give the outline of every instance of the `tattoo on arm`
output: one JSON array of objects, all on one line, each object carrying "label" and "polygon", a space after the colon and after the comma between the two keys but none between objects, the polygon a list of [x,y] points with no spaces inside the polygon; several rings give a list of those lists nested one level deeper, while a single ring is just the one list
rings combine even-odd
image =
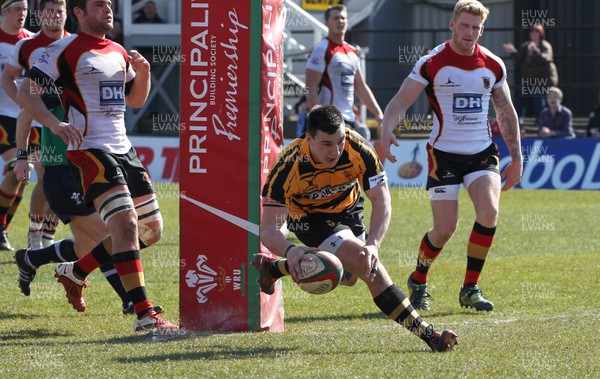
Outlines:
[{"label": "tattoo on arm", "polygon": [[513,161],[518,161],[522,159],[521,152],[520,134],[516,112],[510,100],[508,87],[506,84],[502,88],[494,89],[492,92],[492,98],[496,112],[497,120],[504,140],[510,153],[511,157]]}]

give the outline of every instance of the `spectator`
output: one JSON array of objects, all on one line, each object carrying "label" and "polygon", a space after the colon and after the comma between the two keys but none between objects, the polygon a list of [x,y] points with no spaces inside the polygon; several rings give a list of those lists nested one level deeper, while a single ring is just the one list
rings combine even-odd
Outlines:
[{"label": "spectator", "polygon": [[561,104],[563,97],[562,91],[556,87],[550,87],[549,92],[547,97],[548,107],[543,110],[539,119],[539,137],[555,137],[574,138],[575,136],[572,125],[572,112],[566,107]]},{"label": "spectator", "polygon": [[325,21],[328,28],[328,36],[318,44],[314,48],[307,60],[306,67],[307,102],[309,110],[317,104],[333,104],[342,114],[347,126],[354,129],[356,117],[353,108],[355,93],[358,98],[376,118],[379,124],[383,118],[383,113],[369,86],[365,82],[360,66],[359,52],[357,48],[344,41],[347,28],[347,11],[345,5],[331,5],[325,13]]},{"label": "spectator", "polygon": [[306,126],[308,111],[307,103],[305,94],[299,100],[294,106],[294,110],[298,117],[297,124],[296,137],[301,139],[306,131]]},{"label": "spectator", "polygon": [[113,20],[113,29],[106,33],[106,37],[114,42],[115,42],[123,46],[124,42],[123,25],[122,20],[119,18],[115,17]]},{"label": "spectator", "polygon": [[553,61],[553,51],[552,46],[545,38],[545,32],[544,27],[540,24],[535,24],[529,32],[529,39],[517,50],[512,43],[507,43],[503,44],[503,49],[520,65],[521,71],[521,90],[517,99],[517,108],[521,123],[527,112],[527,106],[532,104],[534,112],[534,116],[538,119],[545,105],[544,100],[545,89],[549,87],[558,85],[558,75],[556,67]]},{"label": "spectator", "polygon": [[141,11],[137,15],[133,21],[133,23],[166,23],[157,13],[156,3],[151,0],[145,3]]},{"label": "spectator", "polygon": [[599,93],[598,103],[595,109],[590,113],[589,118],[587,129],[587,137],[600,137],[600,95]]}]

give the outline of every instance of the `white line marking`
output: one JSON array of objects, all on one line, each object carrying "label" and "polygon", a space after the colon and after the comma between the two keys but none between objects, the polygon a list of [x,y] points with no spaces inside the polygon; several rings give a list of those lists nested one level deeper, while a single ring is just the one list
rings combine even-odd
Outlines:
[{"label": "white line marking", "polygon": [[259,235],[259,226],[246,220],[213,207],[191,198],[187,197],[186,195],[182,194],[180,199],[186,200],[201,208],[206,210],[211,213],[241,228],[257,236]]}]

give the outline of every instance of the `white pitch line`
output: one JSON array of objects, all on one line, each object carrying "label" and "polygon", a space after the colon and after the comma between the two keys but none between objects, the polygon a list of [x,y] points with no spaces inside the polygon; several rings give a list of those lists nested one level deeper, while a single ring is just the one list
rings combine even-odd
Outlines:
[{"label": "white pitch line", "polygon": [[259,235],[259,226],[246,220],[218,209],[194,199],[190,198],[183,194],[181,194],[181,199],[186,200],[199,207],[206,210],[211,213],[241,228],[257,236]]}]

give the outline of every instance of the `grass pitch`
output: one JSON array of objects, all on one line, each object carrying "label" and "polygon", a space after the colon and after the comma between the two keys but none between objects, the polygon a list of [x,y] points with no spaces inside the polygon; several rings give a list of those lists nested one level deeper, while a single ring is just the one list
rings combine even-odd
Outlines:
[{"label": "grass pitch", "polygon": [[[440,329],[450,328],[457,332],[460,344],[454,353],[431,354],[425,344],[383,316],[373,303],[365,286],[360,283],[351,288],[342,287],[325,296],[311,296],[301,291],[287,278],[283,280],[287,331],[283,333],[247,333],[201,336],[188,333],[167,338],[132,332],[133,318],[121,316],[119,300],[100,273],[93,273],[84,292],[89,308],[79,315],[67,304],[62,288],[53,277],[53,264],[39,269],[29,298],[20,294],[17,284],[17,269],[9,252],[0,252],[0,377],[86,377],[329,378],[333,377],[376,378],[499,377],[506,378],[575,377],[600,377],[598,331],[600,327],[600,293],[598,219],[600,208],[597,192],[513,190],[503,194],[497,235],[480,283],[485,295],[497,305],[492,313],[479,313],[459,307],[458,294],[466,264],[466,243],[475,215],[464,190],[460,199],[461,222],[458,230],[430,270],[430,291],[435,299],[430,312],[423,312],[424,318]],[[406,278],[414,267],[419,240],[432,223],[425,190],[392,189],[393,217],[380,257],[399,287],[406,291]],[[158,195],[165,221],[165,235],[161,243],[142,252],[147,287],[151,300],[167,309],[166,319],[178,320],[178,186],[158,184]],[[17,248],[26,245],[28,201],[24,201],[10,229],[10,242]],[[68,229],[61,225],[58,238],[70,236]]]}]

